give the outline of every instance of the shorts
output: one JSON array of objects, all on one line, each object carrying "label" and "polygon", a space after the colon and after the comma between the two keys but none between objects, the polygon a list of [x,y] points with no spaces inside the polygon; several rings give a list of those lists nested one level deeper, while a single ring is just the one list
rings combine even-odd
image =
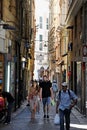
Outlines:
[{"label": "shorts", "polygon": [[43,105],[49,105],[50,103],[50,97],[45,97],[47,98],[42,98]]}]

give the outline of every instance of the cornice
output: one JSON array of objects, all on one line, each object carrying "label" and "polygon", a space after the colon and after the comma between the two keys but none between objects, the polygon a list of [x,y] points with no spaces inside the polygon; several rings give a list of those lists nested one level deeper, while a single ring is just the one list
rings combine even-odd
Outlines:
[{"label": "cornice", "polygon": [[75,0],[71,5],[69,8],[66,18],[66,24],[70,23],[76,15],[79,10],[81,7],[84,1],[82,0]]}]

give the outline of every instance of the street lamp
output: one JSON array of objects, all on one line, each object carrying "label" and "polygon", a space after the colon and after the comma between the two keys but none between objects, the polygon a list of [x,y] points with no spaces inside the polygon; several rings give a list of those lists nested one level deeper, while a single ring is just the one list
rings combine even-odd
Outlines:
[{"label": "street lamp", "polygon": [[22,60],[22,69],[26,68],[25,67],[26,61],[25,57],[22,57],[21,62]]}]

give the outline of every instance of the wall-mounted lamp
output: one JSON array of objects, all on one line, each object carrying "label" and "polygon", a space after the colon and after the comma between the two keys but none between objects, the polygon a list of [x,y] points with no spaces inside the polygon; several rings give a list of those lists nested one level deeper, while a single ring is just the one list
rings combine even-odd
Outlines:
[{"label": "wall-mounted lamp", "polygon": [[22,65],[22,69],[24,69],[26,64],[26,60],[25,57],[22,57],[21,59]]},{"label": "wall-mounted lamp", "polygon": [[21,60],[22,62],[26,62],[26,61],[25,57],[22,57]]}]

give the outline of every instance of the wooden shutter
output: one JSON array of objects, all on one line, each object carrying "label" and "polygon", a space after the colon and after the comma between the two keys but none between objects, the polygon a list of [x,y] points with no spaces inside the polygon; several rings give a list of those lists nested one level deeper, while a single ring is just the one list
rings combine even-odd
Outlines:
[{"label": "wooden shutter", "polygon": [[2,19],[2,11],[3,13],[2,8],[2,1],[4,0],[0,0],[0,19]]}]

